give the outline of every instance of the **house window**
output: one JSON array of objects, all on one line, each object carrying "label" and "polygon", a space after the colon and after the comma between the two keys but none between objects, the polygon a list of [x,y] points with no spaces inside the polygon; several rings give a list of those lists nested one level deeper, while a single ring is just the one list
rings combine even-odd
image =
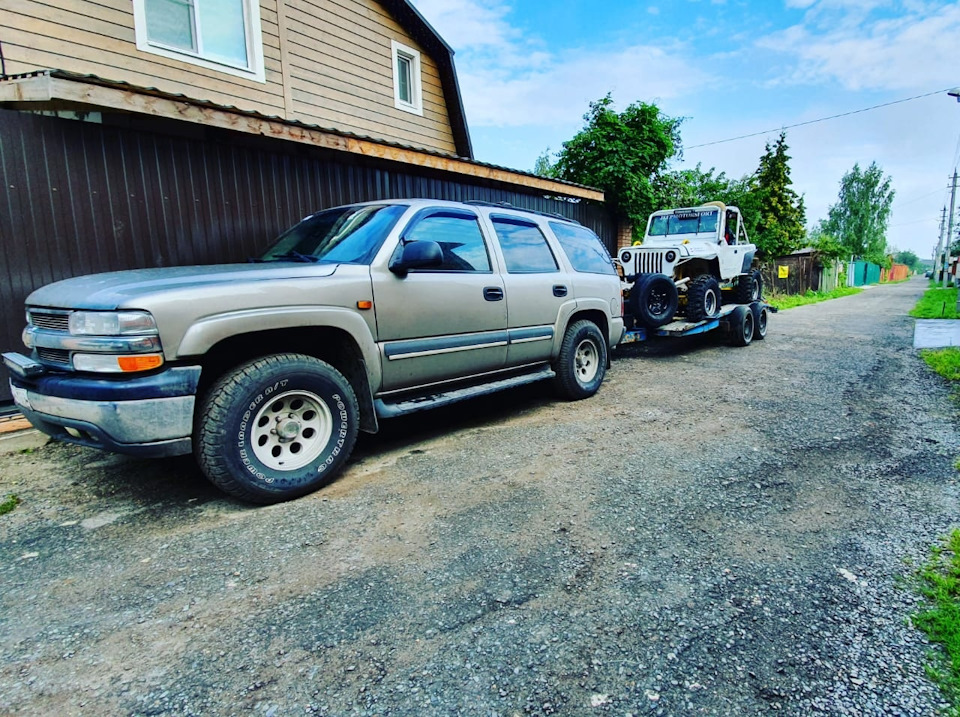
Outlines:
[{"label": "house window", "polygon": [[264,76],[259,0],[134,0],[137,46],[140,50],[263,82]]},{"label": "house window", "polygon": [[393,71],[396,108],[422,116],[423,112],[422,105],[420,53],[416,50],[392,40]]}]

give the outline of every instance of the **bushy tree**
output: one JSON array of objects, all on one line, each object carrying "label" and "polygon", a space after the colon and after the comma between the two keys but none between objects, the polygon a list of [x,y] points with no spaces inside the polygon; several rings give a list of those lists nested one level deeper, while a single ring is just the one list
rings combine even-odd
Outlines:
[{"label": "bushy tree", "polygon": [[857,164],[841,178],[838,202],[829,208],[825,229],[837,238],[853,258],[859,258],[879,264],[888,263],[886,235],[892,203],[895,193],[890,176],[884,176],[880,167],[874,161],[865,171]]},{"label": "bushy tree", "polygon": [[693,206],[697,206],[709,201],[727,201],[733,183],[721,172],[716,175],[714,167],[704,172],[698,162],[696,168],[661,172],[654,180],[655,203],[654,210]]},{"label": "bushy tree", "polygon": [[533,169],[533,174],[548,178],[556,178],[556,172],[550,156],[550,151],[548,147],[536,160]]},{"label": "bushy tree", "polygon": [[922,263],[918,256],[913,251],[899,251],[894,253],[893,261],[899,264],[905,264],[914,272],[918,272],[922,270]]},{"label": "bushy tree", "polygon": [[848,250],[842,245],[836,237],[829,233],[821,219],[818,225],[810,231],[808,238],[808,245],[813,248],[822,258],[834,261],[841,260],[845,261],[850,258]]},{"label": "bushy tree", "polygon": [[613,100],[609,95],[590,104],[583,129],[563,146],[553,167],[557,178],[593,186],[605,191],[607,205],[618,215],[631,221],[635,227],[643,227],[656,202],[655,186],[669,159],[679,154],[680,143],[679,128],[682,120],[664,116],[656,105],[642,102],[633,103],[619,114],[613,108]]},{"label": "bushy tree", "polygon": [[751,179],[749,191],[744,199],[746,206],[740,208],[752,214],[753,232],[750,237],[756,245],[761,256],[773,257],[783,255],[803,247],[806,241],[804,200],[793,190],[789,164],[790,157],[787,152],[786,134],[782,132],[774,144],[767,143],[756,172]]}]

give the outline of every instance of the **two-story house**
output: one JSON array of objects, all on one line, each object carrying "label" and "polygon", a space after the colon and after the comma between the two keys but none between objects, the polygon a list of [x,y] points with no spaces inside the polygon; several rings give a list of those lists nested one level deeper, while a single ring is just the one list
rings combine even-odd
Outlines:
[{"label": "two-story house", "polygon": [[[257,254],[278,232],[317,209],[349,202],[411,196],[496,201],[568,215],[591,227],[612,245],[613,227],[596,190],[476,162],[473,155],[451,49],[409,2],[399,0],[0,0],[0,171],[5,195],[0,201],[0,350],[19,349],[23,299],[36,286],[77,274],[127,268],[240,260]],[[0,389],[0,402],[9,399],[5,383]]]}]

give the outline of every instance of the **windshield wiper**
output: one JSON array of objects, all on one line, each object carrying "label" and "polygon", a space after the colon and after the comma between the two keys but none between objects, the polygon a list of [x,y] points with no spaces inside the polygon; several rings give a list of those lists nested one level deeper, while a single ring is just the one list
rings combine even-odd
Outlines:
[{"label": "windshield wiper", "polygon": [[308,255],[295,251],[291,251],[286,253],[273,256],[270,260],[290,260],[305,263],[315,263],[321,260],[317,257],[312,255]]}]

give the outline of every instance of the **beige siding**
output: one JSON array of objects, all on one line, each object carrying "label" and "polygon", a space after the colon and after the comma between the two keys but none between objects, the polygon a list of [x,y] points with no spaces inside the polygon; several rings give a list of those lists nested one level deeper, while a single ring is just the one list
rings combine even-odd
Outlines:
[{"label": "beige siding", "polygon": [[132,0],[43,0],[0,0],[0,22],[7,73],[14,74],[40,69],[54,68],[121,81],[273,115],[283,114],[283,92],[276,8],[276,0],[261,0],[261,18],[266,83],[263,83],[138,50],[135,37]]},{"label": "beige siding", "polygon": [[[286,0],[289,85],[296,119],[446,153],[455,153],[455,145],[436,63],[375,0]],[[391,39],[421,51],[423,117],[397,109],[394,105]]]},{"label": "beige siding", "polygon": [[[261,0],[261,24],[266,83],[262,83],[136,49],[132,0],[0,0],[0,33],[8,74],[55,68],[120,81],[279,116],[421,148],[455,154],[455,146],[437,65],[375,0]],[[394,108],[391,39],[421,50],[423,117]]]}]

